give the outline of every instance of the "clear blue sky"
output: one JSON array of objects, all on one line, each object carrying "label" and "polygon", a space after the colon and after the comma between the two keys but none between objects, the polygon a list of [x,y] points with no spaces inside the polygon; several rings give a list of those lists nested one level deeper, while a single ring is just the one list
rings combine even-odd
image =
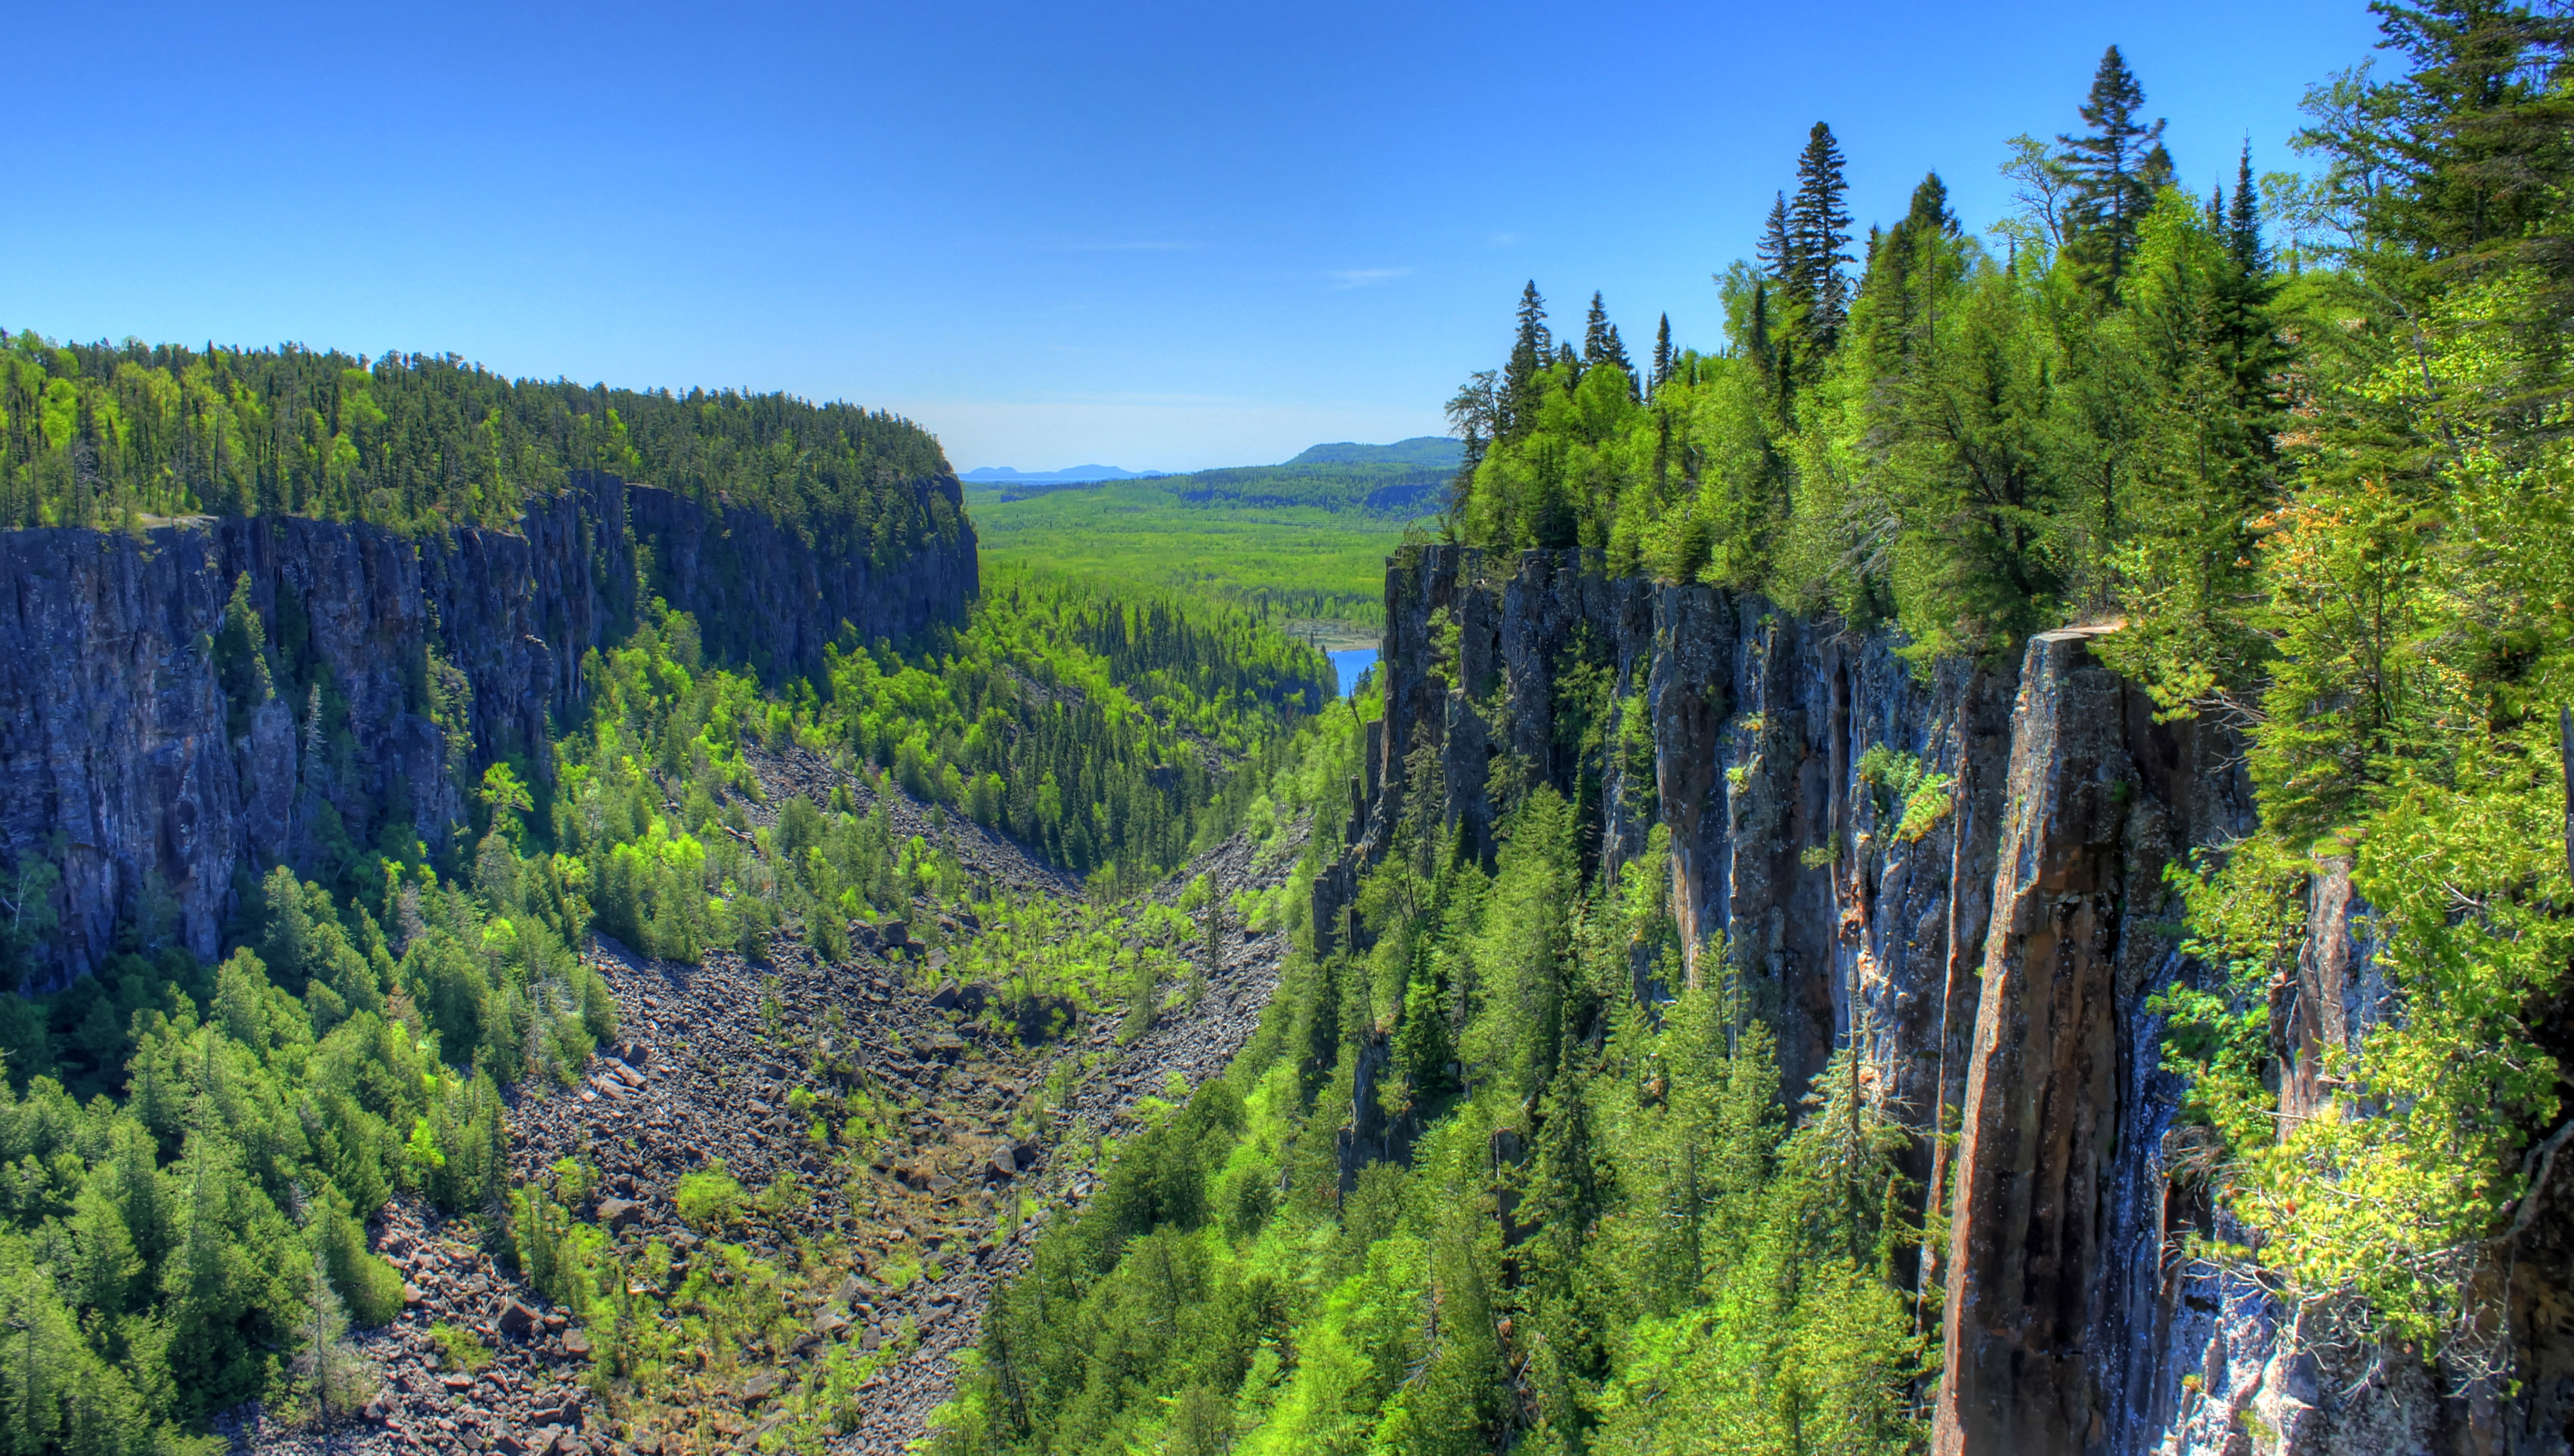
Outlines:
[{"label": "clear blue sky", "polygon": [[1816,118],[1843,138],[1860,222],[1899,216],[1913,182],[1935,166],[1974,228],[2004,211],[1995,168],[2008,135],[2065,131],[2105,43],[2125,49],[2189,186],[2228,179],[2246,134],[2262,168],[2284,167],[2301,89],[2369,53],[2376,31],[2360,0],[2235,0],[2110,8],[2056,3],[1061,5],[46,5],[4,0],[13,139],[0,221],[0,325],[54,336],[451,351],[511,373],[636,385],[739,385],[894,408],[938,432],[956,466],[1187,468],[1280,460],[1312,442],[1439,432],[1439,407],[1466,373],[1498,362],[1521,281],[1532,277],[1573,329],[1595,287],[1640,354],[1665,309],[1683,343],[1713,344],[1721,321],[1709,275],[1744,253]]}]

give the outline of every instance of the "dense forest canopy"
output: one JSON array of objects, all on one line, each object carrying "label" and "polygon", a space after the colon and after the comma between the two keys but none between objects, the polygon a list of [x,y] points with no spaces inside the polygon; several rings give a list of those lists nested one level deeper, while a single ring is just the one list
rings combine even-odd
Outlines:
[{"label": "dense forest canopy", "polygon": [[508,527],[529,498],[558,489],[573,472],[602,471],[712,502],[737,502],[767,513],[810,539],[884,562],[932,541],[953,544],[962,525],[954,493],[918,489],[950,473],[935,438],[904,419],[842,403],[816,405],[781,393],[640,391],[507,378],[452,356],[391,353],[371,361],[333,351],[95,344],[62,346],[26,333],[0,342],[0,525],[120,525],[155,516],[280,514],[372,522],[408,530],[471,525]]},{"label": "dense forest canopy", "polygon": [[[1754,592],[1793,610],[1894,630],[1912,657],[2012,660],[2030,633],[2070,622],[2121,625],[2092,644],[2171,717],[2239,736],[2262,815],[2257,833],[2201,852],[2178,883],[2201,980],[2155,994],[2166,1066],[2187,1076],[2188,1178],[2232,1215],[2240,1242],[2189,1248],[2271,1291],[2309,1348],[2378,1345],[2476,1382],[2511,1372],[2495,1273],[2565,1142],[2568,965],[2574,962],[2564,768],[2574,740],[2574,469],[2564,387],[2574,300],[2574,25],[2551,6],[2379,3],[2386,55],[2308,93],[2304,174],[2257,174],[2249,150],[2194,181],[2164,148],[2140,83],[2113,47],[2061,136],[2005,144],[2018,210],[1979,239],[1927,176],[1891,223],[1857,232],[1835,137],[1817,124],[1752,258],[1719,274],[1730,323],[1720,348],[1630,354],[1596,294],[1579,341],[1557,339],[1533,283],[1502,366],[1471,378],[1450,406],[1466,448],[1444,527],[1470,545],[1599,549],[1612,571]],[[1549,788],[1503,803],[1497,863],[1462,862],[1433,817],[1403,824],[1342,925],[1294,962],[1258,1038],[1224,1081],[1123,1150],[1091,1208],[1055,1230],[993,1312],[940,1442],[942,1450],[1892,1451],[1918,1448],[1936,1365],[1937,1290],[1907,1285],[1908,1251],[1944,1230],[1910,1226],[1889,1140],[1845,1050],[1811,1088],[1781,1087],[1769,1045],[1722,984],[1652,999],[1633,967],[1674,953],[1659,865],[1600,871]],[[2372,911],[2373,963],[2404,1010],[2325,1055],[2326,1108],[2283,1117],[2278,993],[2295,978],[2310,882],[2341,867]],[[1362,1091],[1423,1127],[1407,1161],[1336,1170],[1335,1141]],[[1356,766],[1360,734],[1317,729],[1312,777],[1325,794]],[[1338,855],[1322,822],[1306,872]]]}]

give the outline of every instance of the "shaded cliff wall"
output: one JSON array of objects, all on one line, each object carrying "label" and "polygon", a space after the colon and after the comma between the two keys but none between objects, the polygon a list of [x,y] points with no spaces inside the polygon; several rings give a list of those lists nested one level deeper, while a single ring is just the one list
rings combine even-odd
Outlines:
[{"label": "shaded cliff wall", "polygon": [[[638,550],[656,567],[644,588],[700,617],[710,656],[784,675],[817,673],[843,622],[862,639],[903,637],[934,621],[959,617],[977,588],[973,540],[909,556],[889,571],[819,553],[755,512],[714,513],[670,493],[597,476],[535,504],[513,533],[469,528],[415,541],[379,527],[291,518],[225,519],[120,533],[62,529],[0,532],[0,871],[40,858],[61,870],[45,988],[100,964],[121,921],[142,920],[202,956],[215,953],[242,875],[284,861],[309,873],[404,826],[438,848],[468,819],[466,791],[491,761],[514,756],[551,775],[549,743],[583,705],[582,656],[631,630],[639,596]],[[227,698],[216,659],[227,606],[242,579],[280,669],[279,695],[259,704]],[[950,477],[915,486],[956,496]]]},{"label": "shaded cliff wall", "polygon": [[[1538,779],[1580,795],[1576,744],[1558,728],[1568,690],[1613,675],[1612,744],[1632,713],[1649,716],[1650,768],[1609,750],[1594,765],[1599,850],[1610,863],[1637,854],[1657,821],[1670,829],[1674,899],[1694,981],[1729,972],[1778,1032],[1783,1072],[1795,1089],[1856,1040],[1864,1085],[1889,1115],[1918,1130],[1907,1169],[1922,1180],[1921,1218],[1948,1236],[1923,1252],[1914,1276],[1944,1337],[1944,1379],[1933,1403],[1935,1448],[1952,1454],[2214,1452],[2284,1451],[2564,1451],[2562,1378],[2574,1337],[2563,1229],[2541,1236],[2512,1291],[2531,1395],[2444,1399],[2441,1376],[2397,1355],[2369,1379],[2338,1381],[2304,1352],[2263,1290],[2184,1258],[2180,1240],[2194,1231],[2239,1240],[2189,1173],[2179,1078],[2164,1070],[2152,993],[2203,974],[2180,950],[2166,865],[2255,826],[2238,745],[2211,728],[2154,723],[2149,699],[2093,659],[2085,630],[2040,635],[2016,665],[1909,664],[1889,637],[1791,616],[1752,596],[1607,578],[1593,555],[1429,546],[1389,562],[1383,665],[1386,700],[1344,862],[1316,878],[1316,930],[1328,946],[1362,869],[1383,851],[1410,793],[1438,793],[1440,819],[1490,854],[1494,799]],[[2277,999],[2291,1104],[2312,1079],[2319,1045],[2351,1043],[2387,1000],[2367,964],[2366,909],[2329,873],[2318,878],[2306,961]],[[1904,833],[1905,802],[1861,765],[1881,745],[1943,790]],[[1347,1152],[1400,1152],[1362,1105]]]}]

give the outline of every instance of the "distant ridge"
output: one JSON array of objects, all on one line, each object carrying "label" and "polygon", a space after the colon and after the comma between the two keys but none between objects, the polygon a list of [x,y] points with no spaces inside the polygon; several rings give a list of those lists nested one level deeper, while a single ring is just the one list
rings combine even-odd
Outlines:
[{"label": "distant ridge", "polygon": [[1131,471],[1113,466],[1089,464],[1047,472],[1023,472],[1007,467],[986,467],[967,472],[960,477],[961,481],[988,484],[1078,484],[1104,481],[1146,479],[1163,473]]},{"label": "distant ridge", "polygon": [[1387,445],[1371,445],[1345,442],[1313,446],[1284,464],[1291,466],[1373,464],[1404,465],[1453,470],[1462,462],[1462,442],[1450,437],[1413,437]]}]

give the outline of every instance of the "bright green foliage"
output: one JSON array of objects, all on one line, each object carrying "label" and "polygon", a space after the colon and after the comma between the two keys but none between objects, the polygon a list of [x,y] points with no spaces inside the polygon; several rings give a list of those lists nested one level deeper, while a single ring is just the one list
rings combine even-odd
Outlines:
[{"label": "bright green foliage", "polygon": [[[409,1008],[417,961],[392,959],[364,909],[352,910],[365,956],[320,892],[282,873],[269,880],[267,956],[245,947],[218,967],[196,967],[184,954],[128,955],[58,998],[38,1036],[20,1038],[11,1058],[24,1094],[0,1084],[0,1162],[15,1169],[0,1217],[0,1284],[34,1351],[26,1370],[64,1383],[30,1409],[18,1391],[0,1397],[19,1435],[11,1449],[181,1450],[184,1431],[246,1397],[314,1411],[326,1390],[346,1396],[364,1383],[338,1339],[342,1320],[379,1324],[401,1309],[401,1277],[366,1248],[360,1217],[398,1189],[420,1190],[451,1208],[481,1209],[499,1188],[499,1104],[489,1077],[460,1075],[440,1065],[438,1039]],[[121,1087],[126,1097],[75,1102],[73,1090]],[[301,999],[280,981],[301,980]]]},{"label": "bright green foliage", "polygon": [[60,346],[27,333],[0,341],[0,525],[133,524],[146,515],[294,515],[373,522],[409,530],[458,525],[510,526],[528,502],[591,470],[650,482],[697,499],[751,506],[833,550],[889,564],[933,542],[953,547],[964,529],[960,510],[947,493],[919,488],[948,472],[933,436],[889,414],[777,395],[625,390],[507,379],[450,357],[390,354],[372,362],[334,352],[97,345]]},{"label": "bright green foliage", "polygon": [[[2185,880],[2199,955],[2222,973],[2169,991],[2170,1062],[2196,1076],[2191,1103],[2214,1137],[2205,1165],[2259,1246],[2223,1252],[2262,1268],[2307,1314],[2315,1339],[2380,1338],[2477,1374],[2503,1359],[2490,1300],[2529,1216],[2535,1140],[2562,1128],[2564,1042],[2554,1030],[2574,956],[2561,708],[2574,697],[2574,464],[2561,435],[2565,296],[2554,249],[2574,160],[2561,147],[2567,24],[2512,5],[2385,7],[2386,32],[2409,74],[2385,83],[2350,74],[2310,96],[2307,146],[2329,165],[2319,193],[2348,242],[2283,297],[2305,321],[2296,427],[2279,440],[2296,472],[2294,493],[2258,521],[2258,597],[2234,610],[2233,628],[2275,645],[2248,757],[2264,815],[2261,831]],[[2343,861],[2366,914],[2356,927],[2385,992],[2362,995],[2352,1041],[2300,1057],[2321,1098],[2302,1118],[2274,1120],[2289,1027],[2271,1024],[2279,986],[2295,984],[2308,882]]]},{"label": "bright green foliage", "polygon": [[1113,596],[1040,578],[992,583],[966,629],[913,658],[871,652],[842,654],[832,660],[830,699],[818,715],[822,736],[891,771],[911,792],[1010,833],[1073,873],[1140,885],[1223,835],[1248,805],[1288,726],[1324,707],[1323,661],[1249,613],[1161,595]]},{"label": "bright green foliage", "polygon": [[[1887,1223],[1904,1135],[1852,1100],[1846,1060],[1822,1077],[1801,1129],[1788,1133],[1766,1034],[1716,990],[1640,1002],[1630,947],[1654,956],[1672,943],[1661,850],[1610,886],[1587,886],[1568,804],[1541,788],[1513,816],[1493,874],[1407,829],[1360,896],[1366,955],[1295,956],[1251,1046],[1178,1117],[1124,1144],[1093,1204],[1043,1237],[1029,1271],[995,1298],[981,1351],[937,1441],[944,1452],[1178,1448],[1270,1452],[1486,1452],[1515,1440],[1547,1449],[1903,1451],[1919,1438],[1905,1400],[1923,1354],[1909,1303],[1892,1281],[1915,1231]],[[1342,1166],[1342,1129],[1371,1114],[1409,1129],[1403,1161]],[[1358,1105],[1354,1068],[1390,1043],[1368,1115]],[[1333,758],[1349,729],[1328,723],[1303,738],[1306,761]]]},{"label": "bright green foliage", "polygon": [[738,1219],[747,1198],[743,1188],[717,1159],[706,1168],[684,1175],[679,1181],[673,1194],[673,1203],[682,1219],[703,1230],[719,1231]]},{"label": "bright green foliage", "polygon": [[1247,807],[1287,728],[1322,701],[1321,658],[1244,612],[1156,596],[1124,599],[1040,581],[991,584],[963,630],[940,630],[905,652],[885,645],[832,653],[823,696],[804,690],[781,702],[748,676],[705,666],[694,621],[654,606],[634,640],[591,665],[597,700],[587,729],[557,744],[562,768],[550,815],[563,857],[546,860],[548,880],[618,939],[654,954],[690,960],[717,946],[758,956],[769,931],[796,925],[827,955],[845,955],[849,919],[903,909],[916,894],[955,899],[968,888],[944,842],[896,835],[886,812],[787,797],[769,826],[754,825],[755,755],[818,752],[953,814],[1011,833],[1064,868],[1108,886],[1145,880],[1227,832]]}]

